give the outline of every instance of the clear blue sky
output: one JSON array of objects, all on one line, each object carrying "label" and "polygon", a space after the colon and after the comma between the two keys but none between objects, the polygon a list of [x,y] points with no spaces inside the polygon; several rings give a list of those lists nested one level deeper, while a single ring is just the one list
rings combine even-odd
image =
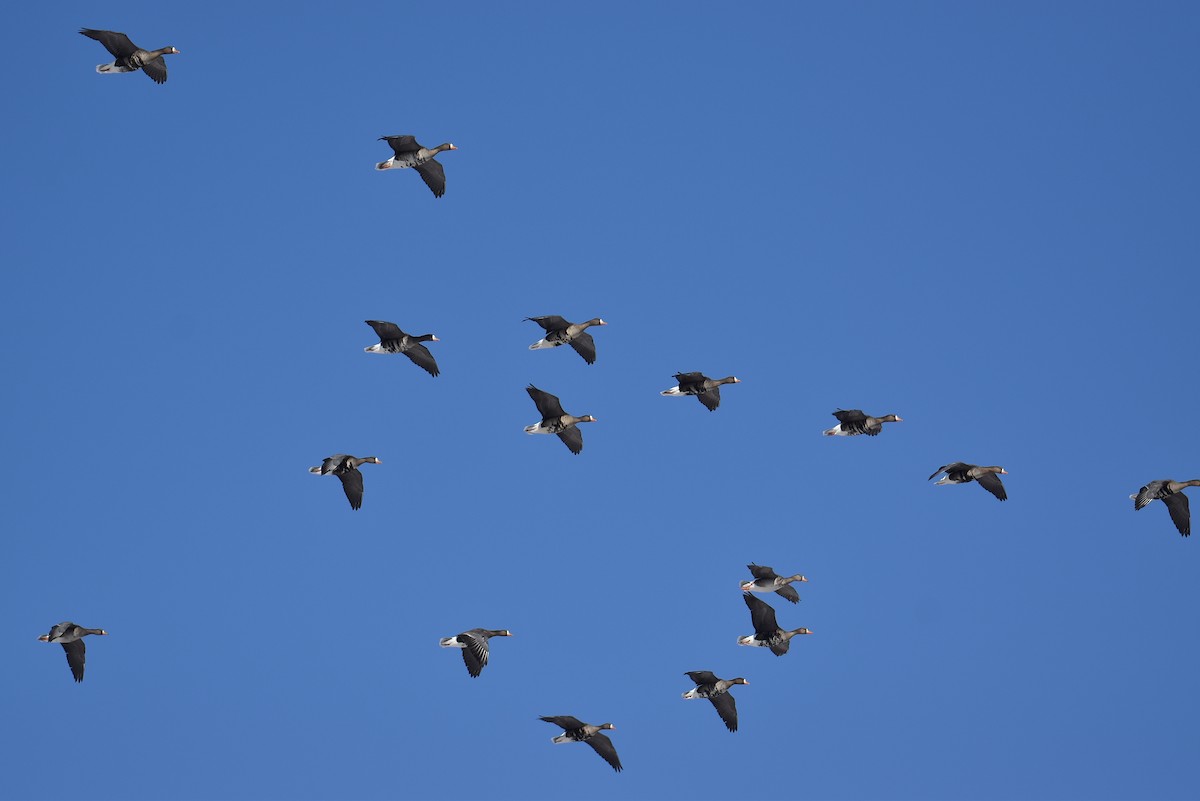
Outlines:
[{"label": "clear blue sky", "polygon": [[[0,638],[3,645],[4,799],[741,799],[1179,799],[1200,797],[1196,624],[1200,538],[1181,539],[1160,503],[1135,514],[1127,496],[1151,478],[1200,478],[1196,364],[1200,8],[1190,3],[395,4],[19,3],[7,12],[3,333],[6,480]],[[737,586],[751,560],[809,576],[799,607],[772,601],[784,626],[813,628],[784,658],[734,644],[751,626]],[[123,31],[144,47],[177,46],[164,87],[138,75],[97,76],[105,51],[75,32],[82,26]],[[372,170],[390,152],[377,136],[404,133],[461,148],[443,156],[448,192],[436,201],[415,174]],[[538,415],[523,389],[530,381],[596,418],[578,458],[553,439],[521,433]],[[592,368],[568,350],[528,352],[541,331],[523,316],[605,317]],[[436,334],[437,380],[400,357],[370,356],[368,318]],[[621,776],[582,746],[555,747],[541,714],[614,722]],[[751,680],[736,691],[742,730],[731,736],[706,702],[681,700],[688,669]],[[932,487],[925,476],[953,459],[1007,467],[1008,503],[974,487]],[[436,640],[474,626],[512,630],[479,680]],[[717,412],[657,394],[687,369],[741,377]],[[336,480],[305,472],[333,452],[371,455],[363,510],[351,512]],[[111,632],[88,642],[87,680],[73,685],[61,650],[35,638],[62,619]],[[877,439],[822,439],[837,406],[904,416]]]}]

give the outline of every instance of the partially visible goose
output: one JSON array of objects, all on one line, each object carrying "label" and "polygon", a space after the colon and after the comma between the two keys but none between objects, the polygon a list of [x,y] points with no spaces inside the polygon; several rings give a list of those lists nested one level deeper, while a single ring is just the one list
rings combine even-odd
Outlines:
[{"label": "partially visible goose", "polygon": [[1200,479],[1181,482],[1166,479],[1153,481],[1142,487],[1137,494],[1129,497],[1135,501],[1134,510],[1140,510],[1154,500],[1161,500],[1166,505],[1172,520],[1180,534],[1185,537],[1190,535],[1190,513],[1188,497],[1181,492],[1186,487],[1200,486]]},{"label": "partially visible goose", "polygon": [[74,679],[78,683],[83,681],[86,655],[86,649],[82,637],[89,635],[107,635],[106,630],[85,628],[68,621],[60,623],[52,627],[48,634],[42,635],[37,639],[44,642],[61,644],[66,654],[66,658]]},{"label": "partially visible goose", "polygon": [[579,417],[565,413],[558,398],[531,385],[526,388],[528,393],[535,403],[543,419],[539,423],[527,426],[524,429],[527,434],[556,434],[573,454],[579,455],[583,447],[582,433],[576,427],[578,423],[595,422],[596,418],[590,415],[586,415]]},{"label": "partially visible goose", "polygon": [[81,34],[99,42],[115,57],[115,61],[97,66],[96,71],[102,74],[131,72],[141,69],[158,84],[163,84],[167,79],[167,70],[163,55],[180,53],[176,48],[169,46],[150,51],[139,48],[123,33],[85,28],[80,30]]},{"label": "partially visible goose", "polygon": [[904,421],[898,415],[890,414],[879,417],[868,416],[860,410],[837,410],[833,414],[840,424],[822,432],[826,436],[854,436],[864,434],[871,436],[877,436],[882,430],[883,423]]},{"label": "partially visible goose", "polygon": [[322,475],[333,474],[341,480],[345,493],[353,510],[361,509],[363,493],[363,482],[362,475],[358,469],[362,465],[368,463],[381,464],[381,460],[375,456],[363,457],[356,457],[344,454],[336,454],[325,459],[321,465],[308,468],[310,473]]},{"label": "partially visible goose", "polygon": [[974,480],[1001,501],[1005,501],[1007,497],[1006,491],[998,475],[1008,473],[1004,468],[997,466],[978,466],[961,462],[956,462],[939,467],[927,480],[931,480],[943,472],[947,475],[935,483],[939,485],[968,483]]},{"label": "partially visible goose", "polygon": [[678,385],[672,388],[661,392],[662,396],[679,396],[690,395],[694,396],[710,411],[715,411],[720,403],[720,396],[719,387],[724,384],[741,383],[740,379],[730,376],[719,379],[711,379],[699,372],[675,373]]},{"label": "partially visible goose", "polygon": [[431,149],[422,147],[411,134],[379,137],[381,141],[385,141],[393,148],[394,156],[377,164],[376,169],[381,170],[411,168],[415,169],[436,197],[440,198],[445,192],[445,175],[443,167],[435,158],[438,153],[459,149],[454,145],[448,142]]},{"label": "partially visible goose", "polygon": [[402,353],[417,365],[435,377],[441,374],[436,361],[428,349],[420,343],[428,341],[439,341],[435,335],[427,334],[418,336],[406,334],[394,323],[375,320],[366,320],[365,323],[372,327],[380,339],[380,343],[364,348],[366,353]]},{"label": "partially visible goose", "polygon": [[774,609],[766,603],[747,592],[742,595],[750,611],[755,634],[738,637],[738,645],[767,647],[778,657],[788,652],[791,638],[798,635],[807,635],[812,633],[809,629],[803,627],[793,630],[784,630],[778,626]]},{"label": "partially visible goose", "polygon": [[607,324],[602,318],[594,318],[582,323],[572,323],[557,315],[536,317],[526,317],[525,321],[532,321],[538,324],[547,332],[545,337],[529,346],[530,350],[557,347],[568,343],[589,365],[596,361],[596,352],[593,337],[585,331],[592,326],[603,326]]},{"label": "partially visible goose", "polygon": [[552,742],[559,744],[574,742],[585,742],[595,750],[615,771],[620,772],[623,768],[611,740],[600,731],[615,728],[610,722],[597,725],[586,724],[572,716],[541,716],[540,719],[564,729],[564,733],[553,738]]},{"label": "partially visible goose", "polygon": [[441,647],[455,647],[463,650],[463,658],[469,673],[473,678],[479,676],[484,666],[488,665],[489,649],[488,640],[494,636],[500,636],[507,637],[512,636],[509,630],[488,630],[480,628],[475,628],[454,636],[440,639],[439,643]]},{"label": "partially visible goose", "polygon": [[807,582],[806,576],[796,574],[790,577],[779,577],[772,568],[751,563],[747,567],[755,578],[751,581],[745,581],[741,583],[741,589],[746,592],[769,593],[773,592],[793,603],[797,603],[801,600],[797,591],[789,585],[794,582]]},{"label": "partially visible goose", "polygon": [[735,699],[728,691],[733,685],[748,684],[747,680],[740,677],[728,680],[719,679],[711,671],[691,671],[686,673],[697,686],[692,690],[682,694],[684,699],[707,698],[712,704],[730,732],[736,732],[738,725]]}]

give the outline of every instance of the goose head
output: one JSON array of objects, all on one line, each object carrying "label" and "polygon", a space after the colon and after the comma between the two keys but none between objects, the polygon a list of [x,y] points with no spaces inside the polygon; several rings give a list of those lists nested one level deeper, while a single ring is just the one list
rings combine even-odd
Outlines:
[{"label": "goose head", "polygon": [[737,684],[748,685],[749,683],[747,679],[740,677],[731,680],[731,684]]}]

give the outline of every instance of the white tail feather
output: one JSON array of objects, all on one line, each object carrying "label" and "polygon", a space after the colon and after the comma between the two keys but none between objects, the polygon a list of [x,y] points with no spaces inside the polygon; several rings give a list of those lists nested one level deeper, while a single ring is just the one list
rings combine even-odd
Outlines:
[{"label": "white tail feather", "polygon": [[684,394],[677,385],[676,387],[670,389],[662,391],[660,394],[664,396],[681,396]]}]

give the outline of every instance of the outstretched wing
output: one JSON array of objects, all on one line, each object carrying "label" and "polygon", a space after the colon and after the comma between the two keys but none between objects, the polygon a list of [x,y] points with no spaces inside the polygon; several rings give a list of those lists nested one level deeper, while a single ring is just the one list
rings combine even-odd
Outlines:
[{"label": "outstretched wing", "polygon": [[693,384],[701,382],[705,380],[705,376],[699,372],[688,372],[686,373],[678,373],[673,376],[677,381],[682,389],[688,384]]},{"label": "outstretched wing", "polygon": [[602,733],[598,732],[584,742],[590,745],[617,773],[623,769],[614,746],[609,738]]},{"label": "outstretched wing", "polygon": [[468,632],[458,635],[458,640],[466,646],[462,650],[463,658],[469,673],[473,677],[478,677],[481,673],[483,667],[487,665],[489,652],[487,639]]},{"label": "outstretched wing", "polygon": [[1181,492],[1166,496],[1163,500],[1169,511],[1170,515],[1180,534],[1186,537],[1190,535],[1190,517],[1189,502],[1187,496]]},{"label": "outstretched wing", "polygon": [[153,81],[159,84],[165,83],[167,79],[167,69],[165,59],[161,55],[142,64],[142,68],[146,75],[150,77]]},{"label": "outstretched wing", "polygon": [[569,343],[572,348],[589,364],[593,364],[596,359],[595,343],[591,335],[586,332],[581,332],[573,339]]},{"label": "outstretched wing", "polygon": [[841,423],[860,423],[866,420],[866,415],[860,410],[855,409],[853,410],[839,410],[834,412],[833,415]]},{"label": "outstretched wing", "polygon": [[571,426],[557,433],[557,435],[560,439],[569,449],[572,453],[577,455],[581,453],[583,446],[582,432],[576,426]]},{"label": "outstretched wing", "polygon": [[720,403],[720,394],[719,387],[715,386],[710,389],[696,393],[697,399],[710,411],[715,411],[718,407]]},{"label": "outstretched wing", "polygon": [[415,136],[409,135],[396,135],[380,137],[380,141],[386,141],[392,148],[397,156],[401,156],[407,153],[419,151],[422,147],[415,141]]},{"label": "outstretched wing", "polygon": [[770,649],[775,656],[782,656],[788,652],[790,645],[790,640],[780,640],[770,644]]},{"label": "outstretched wing", "polygon": [[125,58],[132,54],[139,49],[124,33],[90,29],[80,29],[80,34],[99,42],[116,58]]},{"label": "outstretched wing", "polygon": [[777,575],[772,567],[759,565],[752,563],[746,566],[756,579],[775,579]]},{"label": "outstretched wing", "polygon": [[775,590],[776,594],[782,597],[786,600],[792,603],[797,603],[800,601],[800,597],[797,591],[790,585],[784,585]]},{"label": "outstretched wing", "polygon": [[1150,503],[1151,501],[1159,498],[1161,493],[1162,488],[1166,482],[1159,480],[1149,482],[1149,483],[1141,488],[1134,498],[1135,502],[1135,510],[1140,510]]},{"label": "outstretched wing", "polygon": [[543,418],[558,418],[565,414],[558,397],[537,388],[531,384],[527,387],[527,391],[537,407]]},{"label": "outstretched wing", "polygon": [[696,685],[715,684],[719,679],[710,671],[690,671],[685,673]]},{"label": "outstretched wing", "polygon": [[429,161],[415,166],[416,170],[435,196],[440,198],[445,192],[445,185],[446,181],[443,166],[435,159],[430,159]]},{"label": "outstretched wing", "polygon": [[582,721],[572,716],[540,716],[540,720],[551,723],[567,731],[575,730],[581,728],[585,725]]},{"label": "outstretched wing", "polygon": [[744,593],[743,597],[750,611],[752,619],[752,624],[757,634],[764,636],[774,634],[779,630],[774,609],[770,606],[750,593]]},{"label": "outstretched wing", "polygon": [[417,365],[435,377],[439,375],[440,371],[435,359],[427,348],[420,344],[414,344],[403,353]]},{"label": "outstretched wing", "polygon": [[547,315],[549,316],[533,317],[524,318],[528,321],[533,321],[542,327],[545,331],[549,332],[557,330],[564,330],[571,324],[562,317],[557,315]]},{"label": "outstretched wing", "polygon": [[978,483],[997,498],[1002,501],[1007,499],[1006,491],[998,475],[992,472],[988,472],[982,474],[976,479]]},{"label": "outstretched wing", "polygon": [[732,732],[737,732],[737,718],[736,703],[733,697],[730,693],[726,692],[721,694],[713,696],[709,699],[729,731]]},{"label": "outstretched wing", "polygon": [[951,464],[944,465],[934,472],[927,480],[931,480],[943,472],[947,473],[963,471],[968,469],[972,466],[962,462],[949,463]]},{"label": "outstretched wing", "polygon": [[61,644],[66,654],[66,658],[75,681],[82,682],[84,676],[85,656],[86,649],[83,640],[79,639],[71,642],[66,642]]},{"label": "outstretched wing", "polygon": [[393,340],[399,340],[403,338],[404,332],[395,324],[387,321],[371,320],[366,320],[365,323],[372,327],[375,332],[383,343]]},{"label": "outstretched wing", "polygon": [[353,510],[357,510],[362,506],[363,488],[363,481],[361,472],[357,469],[352,467],[344,471],[336,474],[341,481],[346,495]]}]

